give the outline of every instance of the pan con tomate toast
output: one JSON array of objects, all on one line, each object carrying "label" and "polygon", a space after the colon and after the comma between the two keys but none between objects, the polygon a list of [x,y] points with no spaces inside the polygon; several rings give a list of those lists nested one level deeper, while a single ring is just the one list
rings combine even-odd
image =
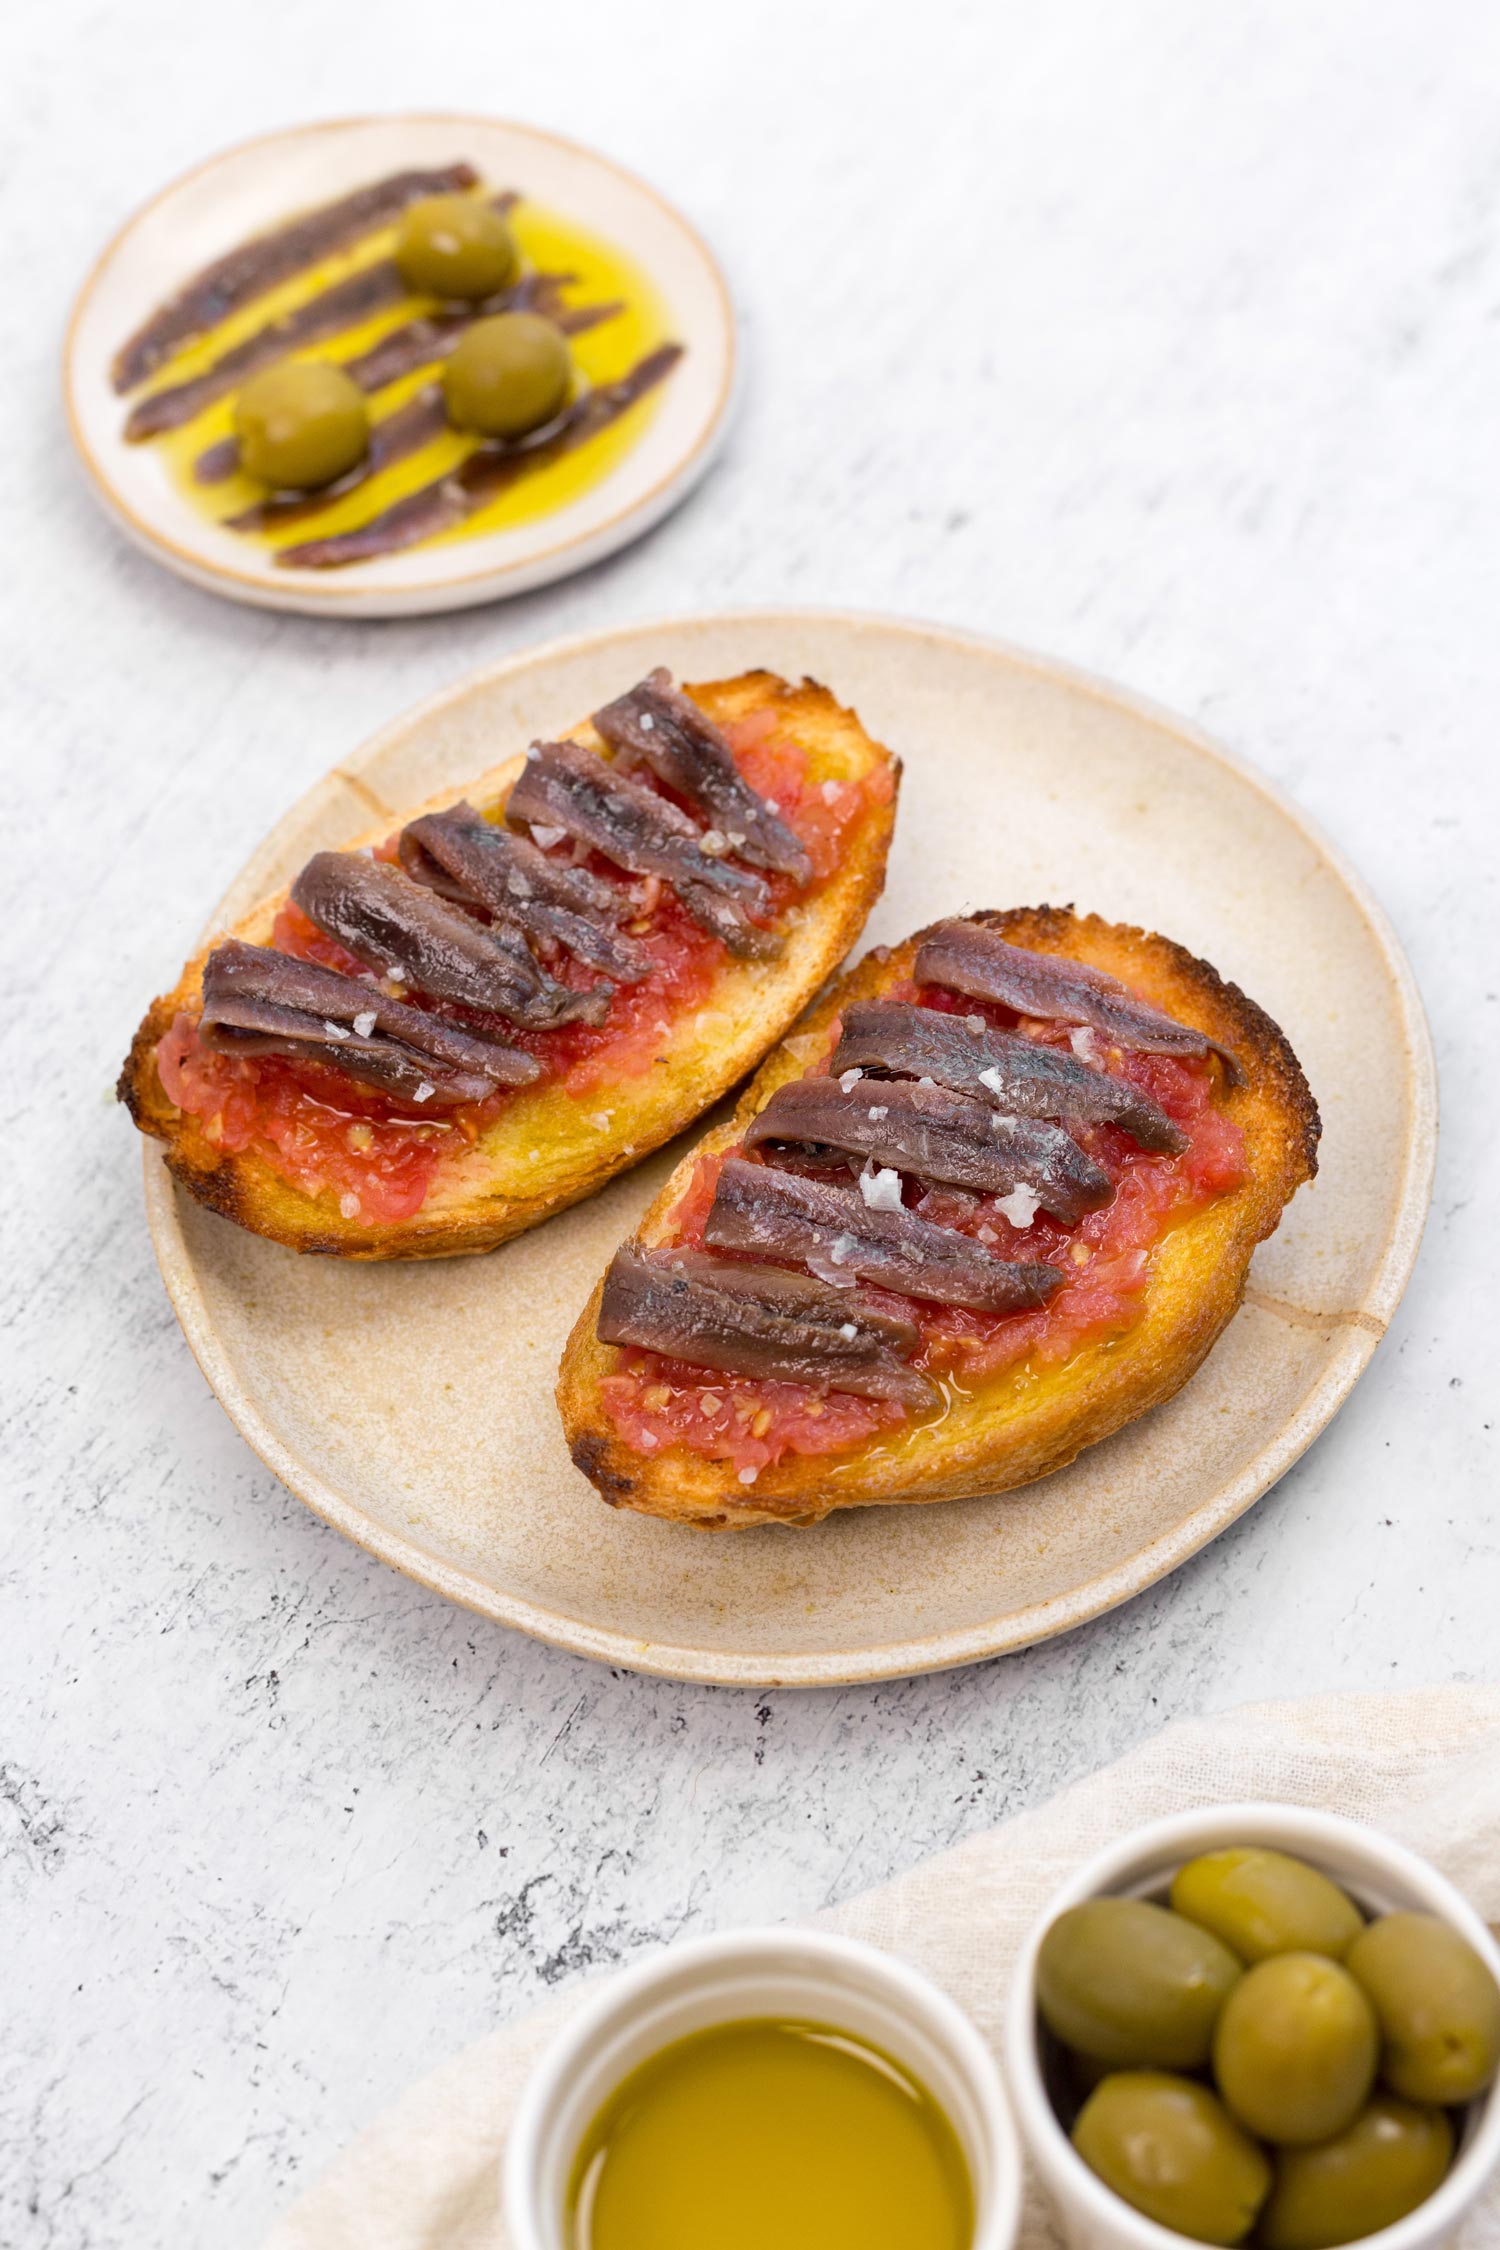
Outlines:
[{"label": "pan con tomate toast", "polygon": [[883,885],[900,765],[824,687],[758,672],[681,691],[659,670],[562,740],[537,745],[472,784],[466,799],[434,801],[356,847],[314,854],[288,891],[261,903],[224,941],[201,953],[140,1024],[119,1087],[140,1129],[166,1142],[170,1169],[198,1200],[249,1229],[297,1249],[368,1259],[428,1257],[489,1249],[594,1190],[690,1123],[759,1061],[848,951]]},{"label": "pan con tomate toast", "polygon": [[714,1528],[818,1520],[838,1507],[968,1497],[1029,1483],[1175,1393],[1195,1371],[1239,1305],[1251,1254],[1316,1167],[1319,1113],[1288,1041],[1260,1008],[1203,962],[1164,938],[1045,906],[947,921],[859,963],[766,1062],[731,1120],[679,1166],[594,1293],[566,1346],[558,1396],[573,1460],[611,1504]]}]

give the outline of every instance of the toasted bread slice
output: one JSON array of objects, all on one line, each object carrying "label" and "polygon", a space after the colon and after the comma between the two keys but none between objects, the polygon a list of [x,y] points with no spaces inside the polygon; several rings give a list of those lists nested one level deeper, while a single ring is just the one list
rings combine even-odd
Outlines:
[{"label": "toasted bread slice", "polygon": [[[674,1445],[648,1454],[624,1442],[600,1388],[626,1355],[597,1339],[602,1280],[570,1335],[561,1366],[558,1400],[573,1461],[610,1504],[707,1528],[816,1522],[837,1508],[961,1498],[1000,1492],[1045,1476],[1179,1390],[1197,1369],[1240,1304],[1252,1251],[1275,1228],[1292,1193],[1315,1174],[1320,1118],[1299,1064],[1281,1030],[1233,984],[1167,938],[1047,906],[975,916],[1012,944],[1092,965],[1122,980],[1140,997],[1231,1051],[1244,1076],[1238,1085],[1214,1063],[1211,1099],[1243,1135],[1243,1182],[1171,1222],[1150,1251],[1147,1282],[1131,1326],[1086,1340],[1059,1363],[1021,1361],[948,1396],[940,1419],[879,1431],[841,1453],[784,1456],[746,1481],[732,1464]],[[779,1087],[818,1066],[836,1039],[839,1019],[853,1003],[878,999],[909,978],[922,932],[895,950],[876,949],[840,980],[763,1065],[729,1123],[707,1136],[675,1171],[641,1222],[635,1241],[647,1249],[678,1238],[674,1218],[701,1161],[734,1147]]]},{"label": "toasted bread slice", "polygon": [[[118,1088],[138,1127],[166,1144],[169,1168],[198,1201],[249,1230],[295,1249],[360,1259],[427,1258],[489,1250],[589,1194],[681,1131],[751,1070],[822,985],[854,942],[883,887],[901,765],[827,689],[807,679],[796,685],[761,670],[685,691],[722,728],[766,713],[768,731],[805,753],[809,789],[856,782],[863,792],[831,875],[777,922],[785,945],[771,960],[720,959],[708,991],[677,1010],[664,1004],[660,1044],[644,1064],[579,1094],[562,1074],[513,1092],[471,1146],[443,1161],[417,1214],[392,1224],[344,1214],[336,1192],[305,1193],[253,1145],[233,1154],[168,1098],[157,1068],[157,1048],[180,1014],[197,1015],[207,947],[189,963],[175,989],[155,1001],[135,1036]],[[380,843],[396,828],[463,795],[486,813],[502,805],[526,761],[519,753],[459,791],[447,791],[341,847],[352,850]],[[287,892],[258,904],[230,934],[267,945]],[[592,725],[584,722],[569,739],[608,756]]]}]

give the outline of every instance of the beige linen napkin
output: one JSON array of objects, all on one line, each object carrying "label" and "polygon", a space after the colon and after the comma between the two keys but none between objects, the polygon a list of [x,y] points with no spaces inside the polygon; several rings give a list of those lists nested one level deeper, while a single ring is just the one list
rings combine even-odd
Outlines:
[{"label": "beige linen napkin", "polygon": [[[1176,1724],[1046,1804],[921,1865],[911,1873],[818,1918],[819,1924],[887,1948],[923,1968],[967,2010],[998,2050],[1009,1969],[1022,1936],[1067,1872],[1129,1826],[1201,1804],[1257,1799],[1326,1808],[1366,1821],[1434,1861],[1493,1923],[1500,1919],[1500,1688],[1447,1688],[1399,1694],[1349,1695],[1245,1707],[1224,1716]],[[506,2127],[521,2088],[544,2045],[598,1980],[591,1978],[465,2051],[398,2099],[349,2147],[273,2231],[265,2250],[505,2250],[497,2187]],[[1457,2238],[1464,2250],[1500,2250],[1500,2195],[1493,2195]],[[1032,2189],[1021,2238],[1029,2250],[1059,2241],[1038,2191]]]}]

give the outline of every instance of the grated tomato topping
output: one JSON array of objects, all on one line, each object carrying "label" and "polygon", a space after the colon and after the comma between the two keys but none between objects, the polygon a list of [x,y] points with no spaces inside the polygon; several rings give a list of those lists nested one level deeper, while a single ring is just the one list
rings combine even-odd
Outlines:
[{"label": "grated tomato topping", "polygon": [[[444,1162],[462,1155],[514,1095],[509,1089],[428,1122],[374,1089],[361,1088],[331,1066],[268,1055],[232,1057],[202,1046],[195,1016],[183,1011],[157,1047],[157,1070],[169,1101],[199,1121],[209,1143],[234,1154],[251,1149],[301,1194],[327,1197],[344,1215],[383,1225],[409,1219],[420,1210]],[[641,912],[626,928],[653,958],[654,968],[639,984],[617,986],[605,1021],[529,1032],[501,1017],[418,995],[408,997],[434,1014],[533,1054],[544,1068],[537,1086],[558,1081],[580,1101],[652,1068],[677,1022],[707,1001],[727,954],[722,941],[697,927],[667,885],[651,878],[635,884]],[[807,751],[779,730],[778,714],[765,709],[723,728],[746,780],[776,805],[807,851],[815,874],[803,890],[786,876],[766,875],[774,915],[818,893],[840,864],[849,831],[866,812],[890,800],[895,782],[884,764],[855,782],[818,782],[809,777]],[[372,972],[289,901],[278,910],[270,941],[275,949],[368,980]],[[547,967],[557,980],[582,990],[596,982],[595,973],[562,954]],[[583,864],[620,882],[622,870],[593,853]],[[396,839],[377,845],[376,857],[397,859]],[[571,860],[566,842],[552,856]]]}]

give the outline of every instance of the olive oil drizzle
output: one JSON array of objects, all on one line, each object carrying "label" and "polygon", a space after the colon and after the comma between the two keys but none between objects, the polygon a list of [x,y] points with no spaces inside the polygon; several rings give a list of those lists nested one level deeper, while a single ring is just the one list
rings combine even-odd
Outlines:
[{"label": "olive oil drizzle", "polygon": [[616,422],[665,378],[682,354],[682,346],[672,343],[660,346],[615,383],[592,392],[575,407],[555,437],[539,447],[477,445],[457,466],[354,530],[278,551],[276,561],[282,566],[332,568],[396,552],[457,528],[534,469],[560,461]]},{"label": "olive oil drizzle", "polygon": [[125,393],[149,378],[169,357],[281,283],[382,226],[414,200],[477,186],[477,173],[465,162],[433,170],[410,170],[390,175],[330,203],[300,214],[211,261],[162,304],[122,346],[111,367],[115,391]]},{"label": "olive oil drizzle", "polygon": [[[517,526],[565,508],[609,474],[635,444],[683,347],[669,342],[664,309],[648,277],[623,253],[566,219],[508,193],[485,198],[508,212],[527,269],[519,283],[481,306],[451,305],[413,294],[394,272],[394,219],[241,306],[176,352],[160,385],[138,402],[129,426],[152,446],[181,496],[213,524],[269,548],[282,568],[327,570],[438,540],[447,542]],[[234,392],[248,375],[279,361],[326,357],[336,335],[340,367],[363,391],[383,394],[367,458],[334,485],[307,493],[273,494],[241,471],[233,426]],[[519,442],[479,441],[449,425],[432,373],[468,326],[498,309],[541,310],[572,338],[579,392],[560,424]],[[319,534],[286,544],[286,530],[305,522]]]}]

